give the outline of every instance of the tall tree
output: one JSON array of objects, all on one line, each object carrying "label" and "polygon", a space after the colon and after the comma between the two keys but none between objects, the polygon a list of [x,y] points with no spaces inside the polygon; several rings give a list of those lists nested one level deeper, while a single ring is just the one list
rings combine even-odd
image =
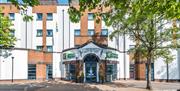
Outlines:
[{"label": "tall tree", "polygon": [[1,13],[0,16],[0,49],[2,47],[6,47],[13,46],[14,45],[14,41],[17,39],[12,35],[14,34],[12,34],[14,30],[10,29],[10,28],[12,25],[11,21],[6,17],[3,17]]},{"label": "tall tree", "polygon": [[23,11],[23,13],[20,13],[24,16],[23,19],[25,21],[29,21],[33,20],[33,17],[29,15],[27,15],[27,12],[26,14],[28,7],[33,7],[39,5],[39,0],[10,0],[10,2],[18,8],[18,9]]},{"label": "tall tree", "polygon": [[[165,26],[172,23],[171,19],[180,18],[180,3],[175,0],[79,0],[79,8],[72,7],[74,6],[72,5],[69,9],[70,19],[74,22],[78,22],[84,11],[87,10],[92,11],[90,10],[96,9],[101,10],[96,12],[95,11],[95,16],[99,16],[103,17],[106,23],[106,25],[111,25],[114,29],[115,30],[110,36],[111,40],[114,36],[118,35],[122,35],[125,33],[133,41],[137,43],[135,48],[131,49],[130,50],[130,51],[136,53],[134,54],[139,54],[144,58],[146,59],[147,65],[147,84],[146,88],[148,89],[152,89],[151,82],[151,65],[154,61],[155,60],[159,58],[163,58],[165,60],[173,59],[173,55],[170,54],[172,48],[178,47],[174,44],[173,39],[178,38],[178,36],[175,37],[173,36],[174,32],[178,32],[178,28],[166,27]],[[110,10],[106,12],[102,12],[104,8],[110,8]],[[102,18],[96,17],[100,20]]]},{"label": "tall tree", "polygon": [[[12,35],[13,31],[16,31],[9,28],[13,25],[11,21],[6,17],[4,17],[1,13],[0,15],[0,47],[7,47],[14,46],[14,43],[16,40],[16,38]],[[25,12],[21,13],[24,17],[23,18],[24,21],[28,21],[32,20],[32,16],[30,16],[25,13],[27,10],[28,6],[32,7],[38,5],[39,3],[39,1],[37,0],[22,0],[20,3],[19,0],[11,0],[9,1],[19,9]],[[0,13],[1,11],[1,10],[4,8],[0,9]]]}]

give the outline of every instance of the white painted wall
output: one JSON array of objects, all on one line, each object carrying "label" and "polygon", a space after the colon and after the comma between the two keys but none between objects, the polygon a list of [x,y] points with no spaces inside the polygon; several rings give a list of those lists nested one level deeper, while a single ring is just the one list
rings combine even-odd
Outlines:
[{"label": "white painted wall", "polygon": [[[179,64],[180,58],[180,54],[179,56],[180,52],[180,51],[173,50],[172,52],[172,56],[173,54],[175,58],[169,65],[169,79],[173,79],[171,80],[175,79],[178,80],[176,79],[180,79],[180,62]],[[166,63],[162,60],[164,59],[159,58],[159,59],[155,61],[154,66],[154,73],[155,79],[166,79],[167,78],[167,74],[166,67],[167,69]]]},{"label": "white painted wall", "polygon": [[28,52],[24,50],[12,50],[14,51],[9,51],[8,54],[10,54],[10,55],[6,57],[4,56],[5,57],[1,56],[0,59],[0,80],[8,80],[12,79],[12,57],[14,57],[14,66],[13,68],[14,72],[13,76],[14,74],[14,79],[27,79],[28,70],[26,69],[28,69],[27,64],[28,64],[28,60],[27,55],[28,57]]},{"label": "white painted wall", "polygon": [[61,76],[61,67],[60,69],[61,65],[61,59],[60,54],[62,53],[53,53],[53,78],[60,78]]}]

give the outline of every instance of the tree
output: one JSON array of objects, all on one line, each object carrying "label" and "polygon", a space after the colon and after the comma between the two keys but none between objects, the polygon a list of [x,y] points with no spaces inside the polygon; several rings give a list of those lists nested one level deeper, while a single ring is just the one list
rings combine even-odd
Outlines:
[{"label": "tree", "polygon": [[13,25],[12,24],[11,22],[7,17],[3,17],[1,13],[0,16],[0,49],[2,47],[6,47],[13,46],[14,45],[14,41],[16,40],[14,36],[13,37],[12,32],[15,31],[9,28]]},{"label": "tree", "polygon": [[[170,64],[173,60],[172,57],[168,57],[169,56],[171,55],[169,55],[170,53],[162,55],[167,59],[163,60],[166,64],[166,69],[167,77],[166,81],[169,82],[169,62]],[[166,56],[167,56],[167,57],[166,57]]]},{"label": "tree", "polygon": [[25,21],[29,21],[33,20],[33,17],[28,15],[27,15],[26,11],[27,13],[27,8],[29,7],[33,7],[39,5],[39,0],[20,0],[22,1],[16,0],[10,0],[10,2],[18,8],[18,9],[23,11],[23,13],[20,13],[24,16],[23,19]]},{"label": "tree", "polygon": [[[100,20],[99,16],[100,16],[104,18],[106,25],[111,25],[114,29],[115,30],[110,36],[111,40],[114,36],[121,34],[120,35],[126,34],[127,37],[129,35],[130,40],[136,42],[136,47],[128,51],[133,52],[136,54],[140,54],[140,56],[146,59],[147,65],[147,84],[146,88],[148,89],[152,89],[151,82],[151,63],[155,60],[159,58],[163,58],[165,60],[172,60],[174,55],[170,55],[171,50],[174,48],[179,47],[172,41],[177,38],[179,37],[177,36],[175,37],[173,36],[175,32],[178,32],[178,28],[169,28],[165,27],[166,25],[171,23],[172,21],[170,20],[180,18],[180,3],[175,1],[178,1],[176,0],[123,0],[80,0],[79,3],[79,8],[72,7],[74,6],[72,5],[69,9],[70,19],[74,22],[78,22],[84,11],[87,10],[92,11],[90,10],[96,9],[101,10],[96,12],[95,11],[95,16],[98,16],[96,20]],[[105,8],[110,8],[108,12],[103,12],[104,7]]]},{"label": "tree", "polygon": [[[9,17],[5,17],[1,14],[0,15],[0,47],[3,47],[7,48],[11,46],[14,46],[14,41],[15,43],[16,39],[12,34],[13,31],[16,31],[9,28],[13,25],[12,22],[7,18]],[[20,2],[17,0],[11,0],[9,1],[19,9],[24,11],[24,13],[21,14],[24,16],[23,19],[24,21],[28,21],[32,20],[32,16],[29,16],[25,13],[27,10],[28,6],[31,6],[32,7],[39,4],[39,1],[37,0],[22,0],[22,2]],[[0,11],[1,12],[1,8]]]}]

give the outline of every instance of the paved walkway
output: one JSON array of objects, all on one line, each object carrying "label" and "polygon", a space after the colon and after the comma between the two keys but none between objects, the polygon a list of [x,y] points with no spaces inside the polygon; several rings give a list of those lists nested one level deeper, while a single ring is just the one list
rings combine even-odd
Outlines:
[{"label": "paved walkway", "polygon": [[[16,82],[12,84],[11,83],[7,84],[9,83],[2,84],[4,83],[0,82],[0,91],[149,91],[145,89],[146,85],[146,81],[126,80],[128,81],[121,80],[115,81],[111,83],[98,84],[94,83],[95,84],[85,83],[78,83],[70,82],[59,80],[57,81],[53,81],[37,82],[39,81],[31,82]],[[175,83],[157,82],[152,82],[153,90],[154,91],[180,91],[180,82]],[[15,89],[19,89],[20,90],[15,90]]]}]

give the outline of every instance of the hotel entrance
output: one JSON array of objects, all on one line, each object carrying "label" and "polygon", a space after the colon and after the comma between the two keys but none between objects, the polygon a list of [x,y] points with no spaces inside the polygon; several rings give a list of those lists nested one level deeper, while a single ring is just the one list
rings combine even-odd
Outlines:
[{"label": "hotel entrance", "polygon": [[120,52],[115,49],[107,47],[102,46],[97,44],[93,42],[91,42],[77,48],[73,48],[69,49],[63,51],[63,63],[65,66],[65,78],[66,80],[70,80],[76,82],[88,82],[86,83],[110,82],[117,79],[117,65],[119,62],[118,56]]},{"label": "hotel entrance", "polygon": [[85,64],[85,81],[87,82],[91,82],[89,83],[93,82],[97,82],[97,76],[98,76],[97,71],[98,69],[97,68],[98,64],[97,66],[98,58],[95,54],[87,54],[89,55],[85,56],[84,60]]}]

